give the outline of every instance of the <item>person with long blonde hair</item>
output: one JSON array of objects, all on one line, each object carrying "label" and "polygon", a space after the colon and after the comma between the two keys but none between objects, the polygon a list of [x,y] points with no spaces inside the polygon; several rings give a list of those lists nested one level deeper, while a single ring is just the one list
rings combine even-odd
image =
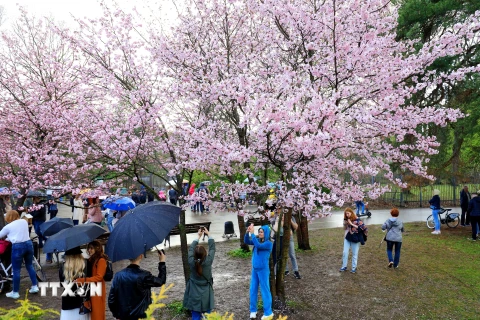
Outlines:
[{"label": "person with long blonde hair", "polygon": [[[86,267],[85,259],[80,248],[76,247],[65,252],[65,261],[59,269],[59,277],[61,282],[73,282],[80,278],[85,277]],[[78,292],[79,286],[75,284],[72,286],[71,291],[78,294],[74,296],[62,296],[62,305],[60,317],[60,320],[87,320],[90,318],[88,314],[83,315],[79,314],[80,308],[83,302],[83,297]]]},{"label": "person with long blonde hair", "polygon": [[348,259],[350,249],[352,252],[352,266],[351,273],[357,273],[357,266],[358,254],[361,242],[354,240],[354,237],[349,237],[349,235],[355,235],[355,238],[359,233],[358,228],[365,229],[365,226],[361,220],[359,219],[351,208],[346,208],[344,212],[344,220],[343,224],[344,228],[344,246],[342,260],[342,266],[339,271],[343,272],[347,270]]}]

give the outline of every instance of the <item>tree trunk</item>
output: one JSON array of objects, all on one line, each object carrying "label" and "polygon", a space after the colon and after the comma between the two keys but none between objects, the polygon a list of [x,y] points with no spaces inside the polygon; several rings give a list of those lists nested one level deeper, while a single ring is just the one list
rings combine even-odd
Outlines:
[{"label": "tree trunk", "polygon": [[181,248],[182,261],[184,272],[185,282],[186,284],[188,280],[190,275],[190,271],[188,261],[188,249],[187,238],[185,230],[185,221],[186,223],[185,214],[185,210],[182,210],[180,216],[180,221],[179,228],[180,232]]},{"label": "tree trunk", "polygon": [[311,248],[309,242],[308,222],[307,219],[300,214],[298,214],[296,218],[297,222],[299,226],[296,233],[297,233],[297,240],[298,248],[302,250],[311,250]]},{"label": "tree trunk", "polygon": [[237,218],[239,231],[240,243],[240,247],[243,251],[248,252],[250,251],[250,249],[248,245],[244,243],[244,238],[246,231],[246,229],[244,219],[243,217],[237,214]]},{"label": "tree trunk", "polygon": [[[288,256],[288,252],[291,233],[290,231],[291,227],[292,209],[293,208],[289,208],[286,213],[281,213],[276,219],[282,219],[282,215],[285,215],[284,221],[284,225],[279,225],[279,229],[283,227],[282,249],[280,253],[279,249],[279,245],[273,250],[277,250],[277,270],[275,280],[275,290],[272,294],[272,300],[274,297],[275,305],[276,303],[275,309],[282,309],[285,305],[285,291],[284,274],[286,267]],[[276,235],[277,243],[278,244],[280,240],[279,231]]]}]

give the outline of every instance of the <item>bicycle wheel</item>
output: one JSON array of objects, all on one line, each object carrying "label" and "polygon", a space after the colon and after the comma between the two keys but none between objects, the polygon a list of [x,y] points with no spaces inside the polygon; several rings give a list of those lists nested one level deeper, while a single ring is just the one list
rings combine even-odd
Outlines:
[{"label": "bicycle wheel", "polygon": [[428,217],[426,221],[427,227],[431,229],[434,229],[435,225],[433,217],[433,215],[432,215],[428,216]]},{"label": "bicycle wheel", "polygon": [[458,226],[460,222],[459,214],[457,213],[453,213],[451,214],[447,214],[445,219],[446,221],[447,226],[451,228],[454,228]]},{"label": "bicycle wheel", "polygon": [[33,262],[33,266],[35,271],[37,280],[41,282],[46,282],[47,280],[46,274],[45,273],[40,265],[36,259],[34,258]]}]

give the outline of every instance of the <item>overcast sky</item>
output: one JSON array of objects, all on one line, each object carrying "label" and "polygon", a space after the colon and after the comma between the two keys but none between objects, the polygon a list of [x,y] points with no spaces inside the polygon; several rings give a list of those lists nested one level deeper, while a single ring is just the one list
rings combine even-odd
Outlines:
[{"label": "overcast sky", "polygon": [[[82,18],[85,17],[93,18],[99,16],[101,12],[100,6],[98,0],[0,0],[0,6],[5,7],[5,24],[10,24],[19,16],[17,5],[18,4],[26,8],[28,12],[37,16],[50,16],[54,17],[56,21],[65,21],[68,25],[73,24],[71,15]],[[171,19],[176,16],[172,0],[139,0],[135,1],[129,0],[115,0],[121,7],[127,11],[136,6],[138,11],[146,15],[155,12],[160,16],[156,17],[165,20]],[[158,10],[161,5],[162,11]]]}]

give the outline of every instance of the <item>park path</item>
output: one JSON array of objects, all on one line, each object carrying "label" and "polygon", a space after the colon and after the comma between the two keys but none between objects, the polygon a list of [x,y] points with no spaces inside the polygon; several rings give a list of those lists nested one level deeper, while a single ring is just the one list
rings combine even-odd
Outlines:
[{"label": "park path", "polygon": [[[187,208],[186,215],[186,223],[211,222],[210,232],[212,236],[217,242],[222,241],[226,241],[222,236],[224,232],[224,222],[233,220],[235,231],[239,237],[237,220],[234,212],[219,211],[202,215],[194,214]],[[319,218],[312,221],[309,226],[309,230],[313,230],[342,227],[343,221],[343,211],[338,210],[332,212],[331,216],[323,218]],[[399,218],[404,222],[426,221],[426,219],[431,213],[431,209],[427,208],[401,208]],[[381,224],[390,217],[390,209],[379,209],[377,210],[371,210],[372,215],[370,218],[362,217],[362,220],[368,225],[377,225]],[[59,217],[71,218],[71,208],[59,203],[59,211],[57,215]],[[171,236],[171,246],[180,246],[180,241],[179,236]],[[196,238],[196,234],[187,234],[188,244]],[[255,206],[248,206],[247,210],[255,210]],[[452,212],[461,212],[460,208],[454,208]]]}]

